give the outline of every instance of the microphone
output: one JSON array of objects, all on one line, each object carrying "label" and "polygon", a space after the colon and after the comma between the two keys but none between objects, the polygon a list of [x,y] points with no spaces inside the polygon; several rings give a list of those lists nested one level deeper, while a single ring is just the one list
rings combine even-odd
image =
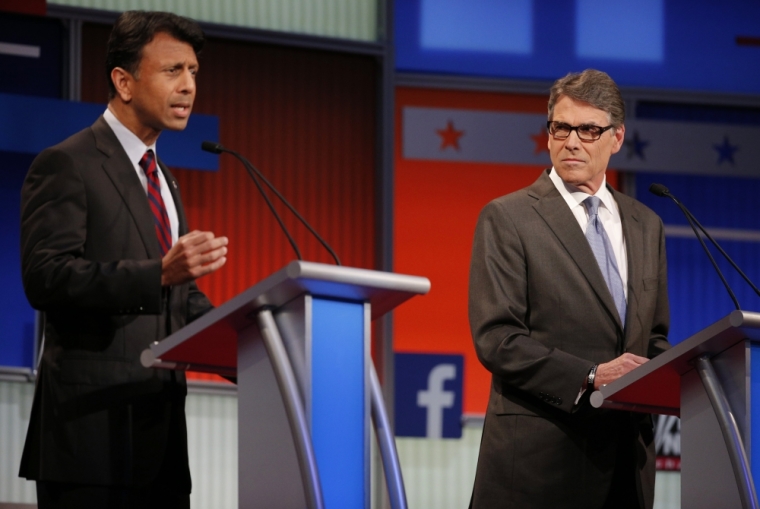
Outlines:
[{"label": "microphone", "polygon": [[208,141],[203,141],[201,145],[202,150],[216,154],[220,154],[224,151],[224,147],[220,143],[216,142]]},{"label": "microphone", "polygon": [[654,183],[649,187],[650,192],[658,196],[671,198],[681,210],[682,210],[694,232],[711,261],[733,301],[737,309],[740,309],[739,303],[705,244],[701,236],[697,231],[697,226],[703,233],[730,264],[760,297],[760,291],[717,242],[685,206],[681,203],[669,192],[668,188],[661,184]]},{"label": "microphone", "polygon": [[266,178],[253,164],[236,151],[226,148],[217,142],[207,141],[203,141],[201,145],[202,150],[213,153],[218,154],[225,152],[232,155],[242,162],[267,204],[297,255],[299,260],[303,259],[299,250],[295,242],[261,185],[258,179],[261,179],[264,183],[278,198],[296,217],[320,243],[329,253],[335,261],[336,265],[340,266],[341,262],[336,254],[328,244],[287,200]]},{"label": "microphone", "polygon": [[[670,195],[668,188],[661,184],[657,183],[652,183],[649,188],[649,191],[657,196],[662,197],[666,197]],[[211,144],[211,142],[204,142],[204,145]]]}]

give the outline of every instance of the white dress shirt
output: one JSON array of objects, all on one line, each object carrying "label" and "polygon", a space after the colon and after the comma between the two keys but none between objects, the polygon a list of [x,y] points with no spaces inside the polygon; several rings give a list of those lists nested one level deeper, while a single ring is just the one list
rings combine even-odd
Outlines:
[{"label": "white dress shirt", "polygon": [[[133,165],[139,179],[147,195],[147,176],[139,163],[147,150],[152,149],[157,159],[156,144],[147,146],[132,132],[118,120],[108,107],[103,115],[105,120],[113,131]],[[163,172],[159,167],[158,172],[160,182],[161,194],[166,207],[170,223],[172,240],[172,245],[177,242],[179,229],[178,214],[169,187]]]},{"label": "white dress shirt", "polygon": [[[598,214],[611,243],[622,281],[626,299],[628,295],[627,281],[628,277],[627,266],[627,258],[620,214],[618,206],[612,195],[606,186],[606,175],[603,182],[595,195],[600,198],[601,204],[598,210]],[[589,218],[587,210],[583,202],[590,195],[563,181],[553,167],[549,176],[557,189],[568,205],[585,234]]]},{"label": "white dress shirt", "polygon": [[[600,198],[601,204],[598,210],[599,217],[610,240],[624,288],[626,300],[628,295],[627,280],[627,256],[625,248],[625,240],[622,230],[622,225],[618,205],[606,187],[606,175],[595,196]],[[589,218],[587,210],[583,202],[590,195],[563,181],[553,167],[549,175],[552,181],[570,208],[585,235]],[[594,390],[581,388],[575,401],[577,406],[585,390]]]}]

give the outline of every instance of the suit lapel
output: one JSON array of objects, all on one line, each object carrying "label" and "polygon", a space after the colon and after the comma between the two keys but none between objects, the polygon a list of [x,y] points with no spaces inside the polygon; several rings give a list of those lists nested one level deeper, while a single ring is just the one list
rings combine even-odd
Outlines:
[{"label": "suit lapel", "polygon": [[145,192],[135,171],[133,163],[129,159],[115,135],[101,115],[91,128],[94,134],[98,150],[107,157],[101,166],[113,183],[131,214],[144,245],[149,258],[161,258],[160,249],[155,229],[154,220]]},{"label": "suit lapel", "polygon": [[189,231],[186,223],[186,219],[180,196],[177,182],[173,175],[160,159],[157,160],[160,169],[163,173],[171,194],[178,217],[179,229],[176,236],[180,237]]},{"label": "suit lapel", "polygon": [[635,331],[638,326],[638,303],[643,293],[644,255],[644,238],[643,225],[637,216],[633,201],[626,196],[610,188],[619,207],[626,249],[628,265],[628,292],[627,305],[626,350],[639,351],[640,345],[635,345],[630,341],[639,341],[643,336]]},{"label": "suit lapel", "polygon": [[543,174],[529,189],[529,193],[538,199],[533,208],[539,213],[566,250],[570,257],[578,267],[599,299],[614,319],[619,329],[624,330],[613,299],[587,240],[564,199],[554,185],[547,173]]}]

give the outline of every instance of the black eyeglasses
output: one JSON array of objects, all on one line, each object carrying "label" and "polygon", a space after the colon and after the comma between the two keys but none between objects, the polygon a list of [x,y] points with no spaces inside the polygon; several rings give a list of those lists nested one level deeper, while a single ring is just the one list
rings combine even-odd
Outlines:
[{"label": "black eyeglasses", "polygon": [[569,137],[572,131],[576,131],[577,134],[580,140],[585,141],[595,141],[599,139],[604,132],[614,127],[613,125],[602,127],[594,125],[584,124],[576,126],[572,126],[566,123],[553,121],[547,121],[547,127],[549,132],[556,140],[563,140]]}]

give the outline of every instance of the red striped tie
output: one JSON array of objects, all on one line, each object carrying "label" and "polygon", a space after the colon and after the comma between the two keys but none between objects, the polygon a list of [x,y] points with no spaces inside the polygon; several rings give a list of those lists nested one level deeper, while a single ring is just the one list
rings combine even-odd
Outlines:
[{"label": "red striped tie", "polygon": [[139,163],[147,177],[147,193],[148,199],[154,218],[156,232],[161,252],[162,258],[172,246],[171,228],[165,204],[161,195],[160,181],[158,174],[158,170],[154,154],[152,150],[147,150]]}]

